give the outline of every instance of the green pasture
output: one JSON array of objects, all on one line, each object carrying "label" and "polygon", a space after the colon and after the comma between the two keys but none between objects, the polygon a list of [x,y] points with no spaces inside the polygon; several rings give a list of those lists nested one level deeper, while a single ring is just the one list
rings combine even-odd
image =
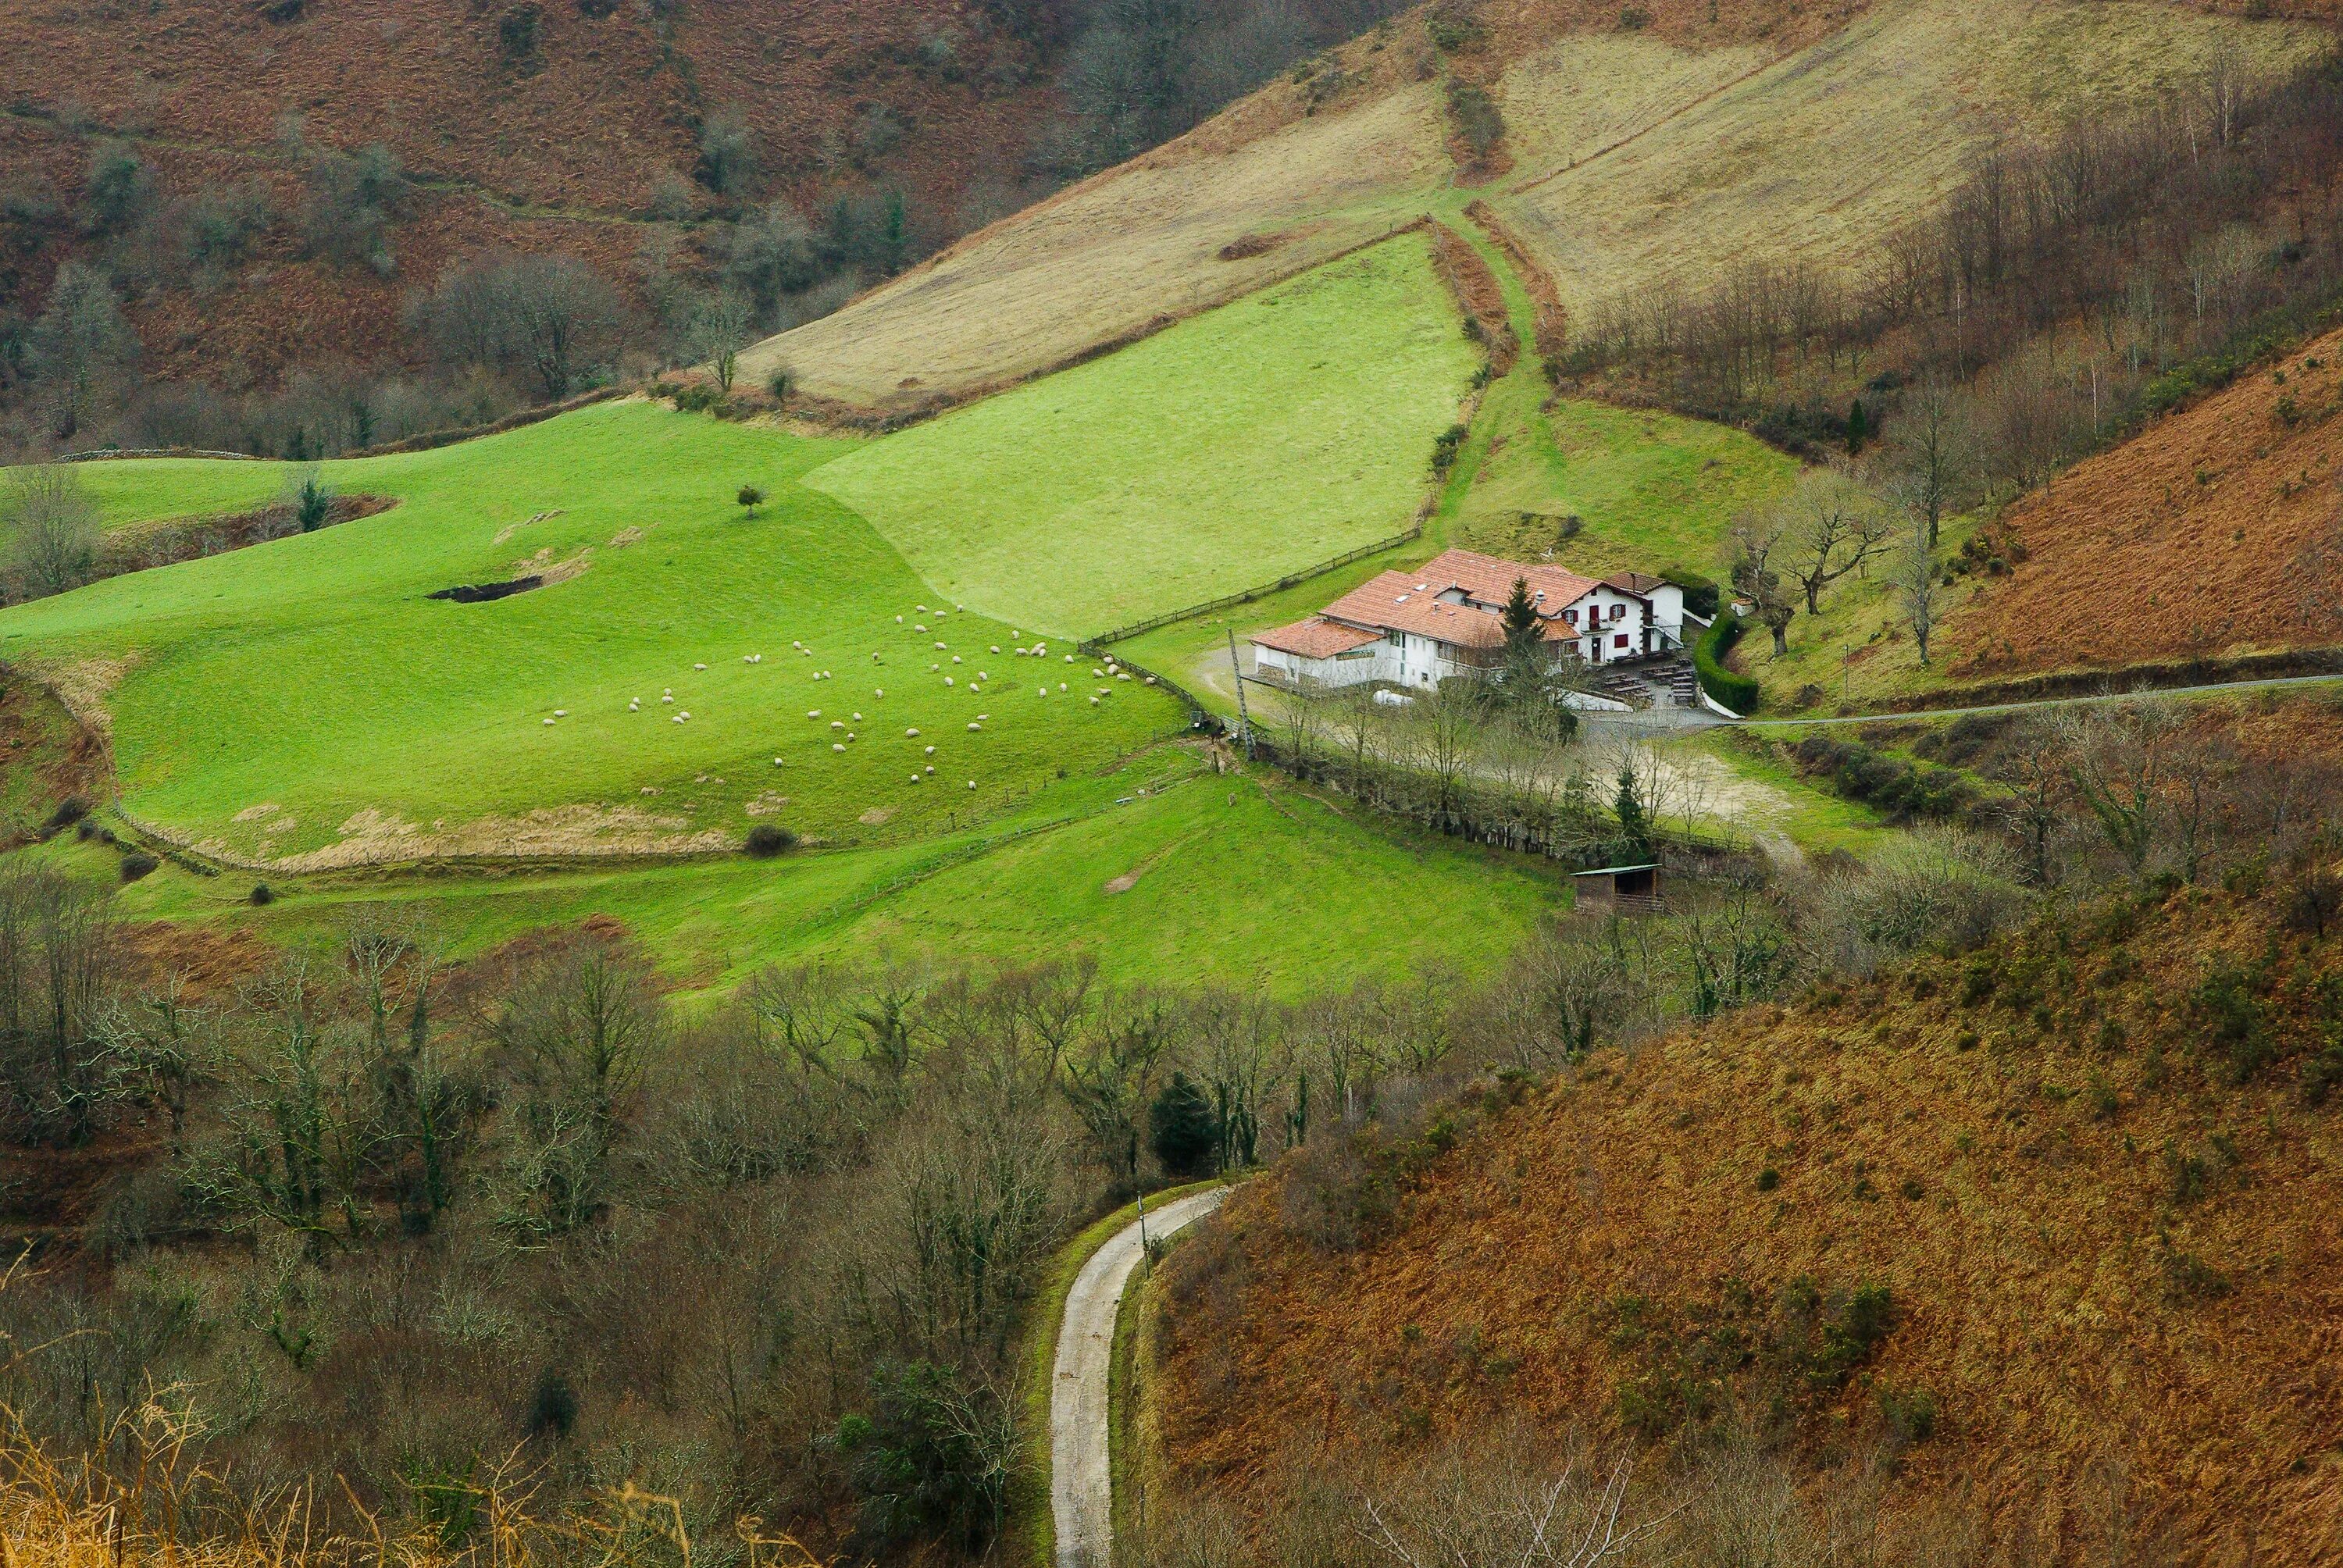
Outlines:
[{"label": "green pasture", "polygon": [[[126,810],[234,856],[310,865],[398,852],[546,852],[661,841],[733,842],[758,820],[835,840],[912,838],[993,815],[1066,772],[1096,768],[1183,722],[1179,704],[1138,682],[1093,679],[1091,664],[1017,656],[1022,628],[954,611],[860,517],[799,479],[849,445],[747,428],[631,400],[597,406],[517,431],[427,452],[325,465],[332,486],[400,498],[376,517],[194,562],[126,576],[0,613],[0,652],[105,702]],[[90,476],[116,525],[275,495],[285,477],[275,464],[167,462],[97,465]],[[490,603],[459,604],[424,597],[445,587],[501,580],[584,560],[579,576]],[[771,497],[751,518],[733,499],[749,483]]]},{"label": "green pasture", "polygon": [[[1471,975],[1493,966],[1567,898],[1553,869],[1332,809],[1265,771],[1214,775],[1189,748],[1161,748],[986,825],[917,843],[800,853],[770,862],[737,858],[569,870],[349,873],[273,881],[274,903],[249,906],[250,876],[201,877],[170,863],[122,892],[126,917],[247,926],[281,946],[324,950],[359,915],[411,913],[465,957],[538,928],[610,916],[636,935],[688,992],[721,992],[771,961],[928,959],[1023,964],[1088,954],[1115,980],[1259,989],[1284,999],[1442,968]],[[64,837],[26,853],[96,879],[115,876],[116,852]]]},{"label": "green pasture", "polygon": [[855,508],[897,546],[927,581],[975,610],[1054,633],[1091,634],[1261,583],[1404,528],[1422,502],[1434,436],[1453,422],[1476,357],[1420,236],[1409,235],[1182,323],[1113,355],[1043,378],[850,452],[809,476],[806,482]]}]

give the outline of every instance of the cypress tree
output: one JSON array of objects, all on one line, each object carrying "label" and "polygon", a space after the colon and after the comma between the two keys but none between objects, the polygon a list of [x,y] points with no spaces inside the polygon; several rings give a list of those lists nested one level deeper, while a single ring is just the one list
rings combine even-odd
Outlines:
[{"label": "cypress tree", "polygon": [[1212,1104],[1201,1089],[1183,1074],[1177,1071],[1150,1109],[1149,1120],[1151,1147],[1167,1175],[1192,1176],[1206,1173],[1212,1165],[1220,1140],[1220,1131]]},{"label": "cypress tree", "polygon": [[1847,422],[1846,446],[1849,456],[1858,455],[1868,435],[1866,412],[1859,397],[1852,402]]}]

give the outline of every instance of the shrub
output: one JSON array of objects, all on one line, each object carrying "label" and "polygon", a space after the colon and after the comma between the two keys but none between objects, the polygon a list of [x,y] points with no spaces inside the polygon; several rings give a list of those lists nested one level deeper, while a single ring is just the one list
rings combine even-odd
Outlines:
[{"label": "shrub", "polygon": [[274,902],[276,896],[269,885],[264,882],[259,882],[255,884],[248,895],[248,902],[255,907],[265,907]]},{"label": "shrub", "polygon": [[743,843],[744,852],[755,859],[775,859],[796,846],[799,837],[790,829],[775,824],[760,823],[750,829]]},{"label": "shrub", "polygon": [[748,516],[753,518],[757,508],[767,499],[766,492],[756,486],[744,486],[739,488],[736,499]]},{"label": "shrub", "polygon": [[1466,425],[1459,423],[1452,426],[1436,437],[1431,467],[1435,474],[1445,475],[1453,466],[1458,452],[1468,432]]},{"label": "shrub", "polygon": [[1679,587],[1684,592],[1684,608],[1690,613],[1713,622],[1722,603],[1720,586],[1713,579],[1680,566],[1665,568],[1661,574],[1663,580]]},{"label": "shrub", "polygon": [[549,1366],[540,1372],[532,1394],[527,1429],[532,1436],[549,1435],[555,1438],[567,1437],[574,1426],[579,1411],[577,1397],[565,1375]]},{"label": "shrub", "polygon": [[136,882],[158,869],[160,863],[156,857],[145,851],[133,851],[123,858],[119,869],[120,879],[125,883]]},{"label": "shrub", "polygon": [[67,797],[56,806],[44,825],[45,831],[51,833],[74,825],[86,818],[91,809],[89,800],[77,794]]},{"label": "shrub", "polygon": [[1729,611],[1716,618],[1711,628],[1694,643],[1694,659],[1696,675],[1702,689],[1716,702],[1744,716],[1756,709],[1761,693],[1756,678],[1726,669],[1723,662],[1745,629],[1738,615]]},{"label": "shrub", "polygon": [[1499,108],[1486,90],[1476,85],[1452,78],[1446,90],[1449,114],[1458,134],[1476,157],[1485,156],[1504,134],[1504,125]]},{"label": "shrub", "polygon": [[1925,1442],[1933,1434],[1939,1414],[1936,1397],[1924,1386],[1903,1391],[1884,1385],[1878,1390],[1878,1403],[1884,1420],[1899,1442],[1908,1446]]}]

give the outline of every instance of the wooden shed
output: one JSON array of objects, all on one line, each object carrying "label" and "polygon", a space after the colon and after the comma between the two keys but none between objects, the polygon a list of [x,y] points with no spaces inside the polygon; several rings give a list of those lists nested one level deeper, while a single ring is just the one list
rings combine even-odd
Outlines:
[{"label": "wooden shed", "polygon": [[1661,911],[1660,868],[1657,862],[1602,868],[1574,873],[1574,884],[1578,909],[1641,915]]}]

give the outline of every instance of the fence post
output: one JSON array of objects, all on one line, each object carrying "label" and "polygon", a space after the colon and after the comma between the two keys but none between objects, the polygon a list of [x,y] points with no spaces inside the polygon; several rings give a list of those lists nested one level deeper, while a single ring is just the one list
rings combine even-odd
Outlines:
[{"label": "fence post", "polygon": [[1232,673],[1240,709],[1240,738],[1246,749],[1247,759],[1252,761],[1253,755],[1252,733],[1250,725],[1248,705],[1244,691],[1245,679],[1239,662],[1232,628],[1227,630]]}]

